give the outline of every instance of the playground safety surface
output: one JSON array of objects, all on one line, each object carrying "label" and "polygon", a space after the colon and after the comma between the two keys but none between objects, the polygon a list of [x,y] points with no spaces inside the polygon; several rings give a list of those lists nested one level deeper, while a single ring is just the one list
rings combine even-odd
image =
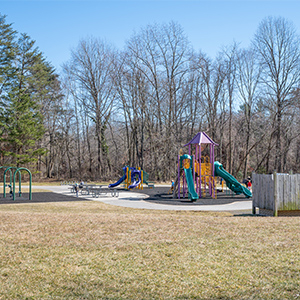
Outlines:
[{"label": "playground safety surface", "polygon": [[[128,191],[119,188],[120,195],[118,198],[110,196],[110,192],[105,195],[95,198],[85,195],[80,195],[76,197],[75,193],[71,193],[68,186],[47,186],[42,188],[50,191],[48,192],[36,192],[32,193],[32,200],[29,200],[28,193],[22,193],[22,197],[20,199],[17,195],[15,202],[8,195],[5,199],[0,196],[0,204],[38,203],[55,202],[91,201],[99,201],[110,205],[114,205],[132,208],[145,209],[170,210],[184,210],[207,211],[230,211],[237,215],[248,213],[251,213],[252,205],[252,200],[243,196],[223,193],[218,193],[217,200],[209,197],[199,199],[192,203],[188,198],[182,199],[173,199],[172,194],[168,194],[169,186],[156,186],[154,189],[146,187],[142,190],[138,190],[136,189]],[[41,187],[32,187],[36,189]]]},{"label": "playground safety surface", "polygon": [[7,196],[5,199],[1,194],[0,200],[0,204],[18,204],[23,203],[21,204],[28,203],[35,203],[56,202],[60,202],[81,201],[86,201],[86,199],[73,197],[73,196],[66,195],[58,193],[46,192],[34,192],[36,193],[32,193],[32,200],[29,200],[29,196],[28,193],[22,193],[22,197],[18,197],[17,194],[14,202],[11,197]]},{"label": "playground safety surface", "polygon": [[147,188],[147,187],[142,190],[131,190],[131,192],[143,193],[150,197],[144,199],[144,201],[160,204],[169,205],[184,205],[188,206],[207,205],[221,205],[228,204],[239,201],[248,201],[252,199],[247,198],[243,195],[239,195],[231,194],[224,192],[218,192],[216,200],[209,195],[206,195],[206,197],[201,198],[194,202],[191,202],[188,198],[174,199],[172,194],[168,193],[170,187],[158,187],[153,188]]},{"label": "playground safety surface", "polygon": [[[191,202],[188,198],[174,199],[172,194],[168,193],[170,187],[163,187],[147,188],[147,187],[142,190],[135,189],[130,191],[132,193],[146,194],[149,197],[142,200],[152,203],[167,205],[184,205],[188,206],[207,205],[222,205],[232,203],[238,201],[247,201],[252,200],[241,195],[226,194],[225,192],[218,192],[217,199],[214,199],[209,195],[194,202]],[[0,197],[0,204],[37,203],[52,202],[85,201],[90,200],[84,198],[58,193],[41,192],[32,193],[32,200],[29,200],[28,193],[23,193],[21,197],[16,196],[16,200],[14,202],[9,196],[5,198]],[[126,190],[118,189],[123,192],[126,193]]]}]

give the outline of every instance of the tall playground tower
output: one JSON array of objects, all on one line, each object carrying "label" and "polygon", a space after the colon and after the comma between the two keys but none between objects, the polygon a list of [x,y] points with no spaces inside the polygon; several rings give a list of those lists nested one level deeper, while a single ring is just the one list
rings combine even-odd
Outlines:
[{"label": "tall playground tower", "polygon": [[178,154],[178,176],[177,180],[178,184],[178,198],[179,200],[182,192],[184,198],[188,190],[190,195],[192,190],[197,192],[199,198],[207,196],[206,195],[207,190],[211,197],[216,198],[216,189],[214,175],[214,147],[218,145],[204,132],[198,132],[191,141],[187,143],[184,147],[188,146],[188,154],[191,160],[191,166],[192,164],[191,172],[192,180],[187,180],[187,172],[182,172],[182,162],[183,156]]}]

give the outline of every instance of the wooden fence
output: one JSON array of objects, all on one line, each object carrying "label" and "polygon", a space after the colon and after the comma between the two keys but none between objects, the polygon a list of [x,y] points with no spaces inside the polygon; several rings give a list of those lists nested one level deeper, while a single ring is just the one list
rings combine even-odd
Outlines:
[{"label": "wooden fence", "polygon": [[260,214],[263,214],[277,216],[283,216],[300,215],[300,174],[296,174],[292,175],[275,173],[271,175],[257,174],[253,173],[252,182],[253,180],[253,214],[257,213],[256,212],[256,208],[260,208],[259,209]]}]

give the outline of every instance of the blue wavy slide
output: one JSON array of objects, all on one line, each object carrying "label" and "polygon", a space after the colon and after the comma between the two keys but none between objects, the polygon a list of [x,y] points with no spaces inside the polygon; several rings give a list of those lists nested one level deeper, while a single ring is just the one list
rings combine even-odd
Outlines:
[{"label": "blue wavy slide", "polygon": [[[131,180],[132,184],[127,188],[130,189],[137,187],[141,182],[141,171],[136,169],[131,171]],[[139,176],[136,176],[137,175]]]}]

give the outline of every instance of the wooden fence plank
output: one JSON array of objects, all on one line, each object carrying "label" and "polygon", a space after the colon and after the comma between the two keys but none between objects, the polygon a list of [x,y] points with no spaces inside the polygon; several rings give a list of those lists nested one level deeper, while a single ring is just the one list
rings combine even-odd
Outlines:
[{"label": "wooden fence plank", "polygon": [[278,211],[295,211],[300,210],[300,174],[278,174],[274,173],[273,175],[253,174],[253,212],[255,207],[257,207],[266,210],[271,210],[276,216]]}]

